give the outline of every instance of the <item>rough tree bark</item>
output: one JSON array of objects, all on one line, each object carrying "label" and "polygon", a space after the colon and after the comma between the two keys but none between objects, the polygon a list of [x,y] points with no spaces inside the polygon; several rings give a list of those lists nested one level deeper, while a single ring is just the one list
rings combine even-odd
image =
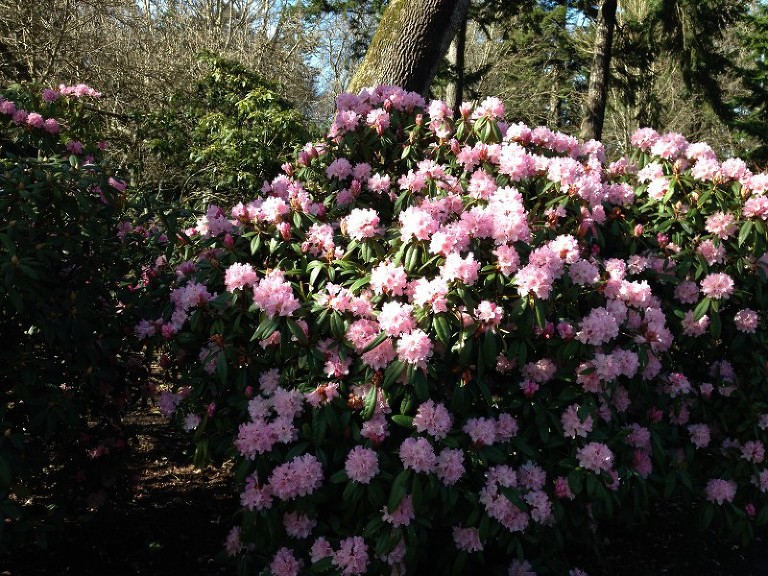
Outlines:
[{"label": "rough tree bark", "polygon": [[407,90],[424,94],[428,92],[437,67],[455,34],[469,7],[469,0],[392,0],[382,16],[381,21],[363,60],[347,88],[350,92],[357,92],[363,88],[377,84],[396,84]]},{"label": "rough tree bark", "polygon": [[447,85],[445,98],[446,102],[457,116],[459,112],[459,108],[462,103],[464,95],[466,38],[467,30],[467,15],[465,14],[458,26],[458,29],[449,47],[447,55],[447,59],[453,70],[454,76]]},{"label": "rough tree bark", "polygon": [[593,58],[591,66],[585,110],[581,126],[581,137],[585,140],[591,139],[600,140],[602,134],[607,100],[613,37],[616,22],[617,0],[603,0],[599,8],[596,24]]}]

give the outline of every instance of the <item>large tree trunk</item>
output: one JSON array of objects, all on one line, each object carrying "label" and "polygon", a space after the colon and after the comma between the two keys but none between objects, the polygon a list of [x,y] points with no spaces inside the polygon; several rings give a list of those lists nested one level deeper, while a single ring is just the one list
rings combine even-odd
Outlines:
[{"label": "large tree trunk", "polygon": [[599,140],[602,136],[608,91],[608,84],[610,76],[610,66],[613,36],[616,23],[617,0],[603,0],[599,9],[596,24],[593,58],[591,67],[585,111],[581,126],[581,136],[584,140],[593,139]]},{"label": "large tree trunk", "polygon": [[446,87],[445,101],[457,116],[464,97],[465,73],[465,56],[466,48],[467,18],[466,14],[460,23],[456,34],[448,49],[447,60],[451,67],[452,76]]},{"label": "large tree trunk", "polygon": [[436,70],[468,9],[469,0],[392,0],[382,16],[381,21],[363,60],[347,88],[351,92],[356,92],[366,87],[378,84],[393,84],[425,95],[429,89]]}]

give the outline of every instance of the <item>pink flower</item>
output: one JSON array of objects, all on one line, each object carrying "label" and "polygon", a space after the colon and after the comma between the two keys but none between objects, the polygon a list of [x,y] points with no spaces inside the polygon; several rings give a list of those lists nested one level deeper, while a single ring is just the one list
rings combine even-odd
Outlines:
[{"label": "pink flower", "polygon": [[397,301],[387,301],[382,305],[381,310],[377,319],[381,329],[389,335],[395,337],[412,332],[416,327],[416,321],[412,314],[412,306],[408,304],[404,304]]},{"label": "pink flower", "polygon": [[480,265],[474,258],[474,254],[470,252],[464,259],[460,254],[453,252],[447,255],[445,262],[440,268],[440,274],[442,278],[448,282],[458,279],[469,287],[477,282]]},{"label": "pink flower", "polygon": [[289,282],[285,281],[285,277],[282,271],[276,269],[268,272],[254,288],[253,293],[254,304],[265,312],[269,317],[280,316],[291,316],[301,305],[299,301],[295,296],[292,288]]},{"label": "pink flower", "polygon": [[360,446],[355,446],[348,454],[345,464],[345,470],[349,478],[354,481],[363,484],[368,484],[379,471],[378,458],[377,453],[373,450]]},{"label": "pink flower", "polygon": [[425,438],[419,437],[418,438],[408,437],[402,443],[399,452],[400,458],[403,464],[406,469],[412,469],[416,472],[420,472],[429,473],[434,471],[437,462],[437,458],[431,445]]},{"label": "pink flower", "polygon": [[697,448],[705,448],[710,442],[710,430],[708,425],[704,424],[692,424],[688,426],[688,430],[691,437],[691,442]]},{"label": "pink flower", "polygon": [[489,446],[495,443],[497,430],[496,424],[494,420],[487,418],[481,417],[479,418],[471,418],[467,421],[462,430],[470,436],[472,442],[480,446]]},{"label": "pink flower", "polygon": [[225,549],[229,556],[235,556],[241,552],[244,548],[241,539],[241,528],[238,526],[233,526],[227,536],[225,542]]},{"label": "pink flower", "polygon": [[437,458],[435,472],[439,479],[447,486],[454,485],[463,476],[465,469],[463,462],[464,458],[463,452],[460,449],[444,448]]},{"label": "pink flower", "polygon": [[301,561],[296,559],[291,550],[285,547],[281,547],[277,552],[270,563],[270,571],[273,576],[298,576],[303,565]]},{"label": "pink flower", "polygon": [[339,550],[333,553],[333,563],[341,572],[342,576],[348,576],[359,575],[365,573],[368,567],[369,558],[368,553],[368,547],[363,538],[359,536],[353,536],[345,539],[340,542]]},{"label": "pink flower", "polygon": [[576,339],[583,343],[597,346],[606,343],[619,335],[619,326],[617,320],[607,309],[598,307],[591,310],[589,314],[582,320],[580,329],[576,335]]},{"label": "pink flower", "polygon": [[397,350],[398,358],[402,361],[422,368],[426,366],[426,361],[432,356],[433,350],[433,345],[428,335],[422,330],[418,328],[409,333],[402,335],[397,343]]},{"label": "pink flower", "polygon": [[413,426],[420,432],[426,432],[431,436],[437,440],[444,439],[451,428],[452,419],[448,411],[442,403],[435,404],[431,399],[420,405],[413,420]]},{"label": "pink flower", "polygon": [[297,457],[275,468],[269,480],[269,484],[275,496],[285,501],[310,494],[320,487],[323,478],[322,465],[313,455],[306,454]]},{"label": "pink flower", "polygon": [[738,229],[736,225],[734,216],[732,214],[728,214],[721,212],[717,212],[707,217],[705,224],[705,228],[708,232],[717,236],[722,240],[728,239],[736,233]]},{"label": "pink flower", "polygon": [[391,524],[396,528],[400,526],[408,526],[415,517],[411,495],[406,495],[394,511],[390,513],[386,506],[382,510],[382,519]]},{"label": "pink flower", "polygon": [[748,333],[755,333],[759,322],[759,318],[758,313],[748,308],[746,308],[737,312],[734,317],[734,321],[737,329],[741,332]]},{"label": "pink flower", "polygon": [[374,209],[362,209],[354,208],[347,217],[343,219],[343,226],[346,226],[346,233],[352,238],[356,240],[360,240],[373,237],[381,233],[379,226],[379,215]]},{"label": "pink flower", "polygon": [[711,502],[716,503],[721,505],[726,502],[732,502],[735,497],[737,486],[736,482],[731,480],[717,479],[712,479],[708,481],[705,490],[705,497]]},{"label": "pink flower", "polygon": [[331,546],[327,539],[321,536],[316,539],[311,548],[310,553],[310,558],[312,563],[315,563],[324,558],[333,556],[333,551]]},{"label": "pink flower", "polygon": [[576,404],[572,404],[562,413],[561,420],[563,428],[563,433],[565,437],[575,438],[577,436],[586,438],[587,434],[592,430],[593,422],[591,415],[585,413],[583,418],[579,416],[580,405]]},{"label": "pink flower", "polygon": [[530,562],[524,560],[522,561],[516,559],[511,561],[508,571],[508,576],[537,576],[536,572],[534,571]]},{"label": "pink flower", "polygon": [[609,448],[604,444],[599,442],[592,442],[577,450],[577,457],[580,466],[597,474],[603,471],[607,472],[612,469],[613,454]]},{"label": "pink flower", "polygon": [[381,262],[371,271],[370,284],[371,288],[375,294],[403,295],[407,286],[407,276],[404,267],[396,265],[390,262]]},{"label": "pink flower", "polygon": [[291,537],[299,539],[307,538],[316,525],[317,521],[297,512],[286,512],[283,516],[283,523],[287,534]]},{"label": "pink flower", "polygon": [[228,292],[233,292],[237,289],[243,288],[247,286],[252,286],[256,283],[257,275],[251,264],[244,264],[236,263],[227,268],[225,275],[225,285]]},{"label": "pink flower", "polygon": [[483,545],[480,540],[480,534],[478,528],[463,528],[459,526],[453,526],[453,538],[457,548],[460,550],[467,552],[483,551]]},{"label": "pink flower", "polygon": [[344,179],[351,175],[353,168],[351,163],[345,158],[338,158],[330,164],[326,170],[326,174],[329,179],[333,178]]},{"label": "pink flower", "polygon": [[741,457],[749,462],[756,464],[762,463],[765,458],[765,449],[763,444],[759,441],[750,440],[744,443],[741,450]]},{"label": "pink flower", "polygon": [[724,273],[713,273],[706,276],[701,282],[701,292],[707,297],[715,299],[728,299],[734,290],[734,281],[730,276]]}]

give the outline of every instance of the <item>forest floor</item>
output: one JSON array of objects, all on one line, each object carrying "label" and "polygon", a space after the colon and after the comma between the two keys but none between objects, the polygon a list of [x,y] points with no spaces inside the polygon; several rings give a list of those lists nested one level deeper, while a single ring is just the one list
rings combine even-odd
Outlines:
[{"label": "forest floor", "polygon": [[[13,554],[7,567],[0,556],[0,576],[233,576],[233,571],[220,562],[224,540],[238,504],[234,487],[226,470],[197,470],[190,464],[189,437],[169,427],[158,410],[144,410],[128,414],[126,424],[132,439],[132,452],[127,471],[138,480],[136,489],[120,495],[97,512],[69,519],[64,533],[52,538],[48,550],[26,549]],[[600,558],[582,556],[575,564],[592,576],[768,576],[768,534],[759,538],[747,549],[735,547],[711,534],[697,532],[694,521],[671,506],[654,513],[648,525],[629,530],[619,529],[605,531],[612,535]]]}]

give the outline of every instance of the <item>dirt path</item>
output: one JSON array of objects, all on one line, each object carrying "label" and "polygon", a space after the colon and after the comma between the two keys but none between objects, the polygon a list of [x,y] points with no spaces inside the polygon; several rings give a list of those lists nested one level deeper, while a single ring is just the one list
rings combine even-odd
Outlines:
[{"label": "dirt path", "polygon": [[227,474],[213,469],[201,471],[183,463],[190,460],[184,453],[189,447],[188,438],[167,426],[163,417],[155,408],[128,414],[126,424],[133,443],[127,472],[137,480],[135,489],[117,497],[98,512],[70,520],[64,533],[52,536],[48,551],[27,550],[14,555],[9,566],[3,566],[0,557],[0,576],[212,576],[229,576],[230,572],[214,559],[221,551],[237,504]]}]

